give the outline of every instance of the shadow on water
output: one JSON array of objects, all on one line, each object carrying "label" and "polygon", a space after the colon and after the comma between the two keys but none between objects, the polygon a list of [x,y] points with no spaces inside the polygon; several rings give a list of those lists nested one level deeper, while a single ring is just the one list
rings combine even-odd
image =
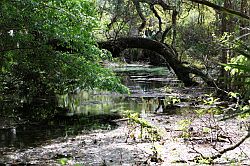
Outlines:
[{"label": "shadow on water", "polygon": [[41,123],[28,123],[20,124],[9,126],[5,128],[0,128],[0,152],[2,148],[12,148],[16,149],[16,148],[20,149],[30,147],[34,147],[39,145],[49,140],[54,139],[60,137],[65,137],[73,135],[76,135],[80,133],[87,133],[92,130],[102,129],[103,130],[110,130],[116,128],[117,126],[112,120],[119,118],[119,116],[114,114],[110,115],[101,114],[99,115],[82,115],[62,116],[58,116],[51,120]]},{"label": "shadow on water", "polygon": [[13,125],[8,125],[8,127],[0,127],[0,150],[5,147],[12,148],[23,148],[31,146],[33,147],[41,144],[51,139],[73,135],[95,129],[111,129],[116,127],[115,123],[112,122],[113,119],[121,118],[122,112],[129,110],[144,114],[151,113],[164,109],[165,96],[170,94],[158,89],[167,86],[172,86],[177,87],[182,85],[167,68],[135,65],[130,65],[126,66],[113,68],[115,72],[122,76],[124,84],[130,87],[131,95],[125,95],[104,91],[93,91],[89,92],[81,91],[76,94],[70,94],[62,96],[60,100],[61,106],[67,107],[70,111],[67,112],[67,116],[63,115],[59,115],[55,118],[44,123],[32,124],[28,123]]}]

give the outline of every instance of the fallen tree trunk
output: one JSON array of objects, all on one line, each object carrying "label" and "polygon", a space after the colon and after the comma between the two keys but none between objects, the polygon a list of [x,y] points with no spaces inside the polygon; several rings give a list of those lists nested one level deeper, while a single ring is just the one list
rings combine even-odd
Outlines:
[{"label": "fallen tree trunk", "polygon": [[213,81],[213,80],[203,73],[198,69],[194,67],[189,67],[185,66],[176,58],[176,54],[174,50],[169,46],[166,44],[153,40],[147,38],[135,37],[129,37],[125,38],[119,38],[115,40],[112,40],[98,43],[100,48],[105,49],[106,49],[112,53],[113,57],[119,57],[119,54],[124,50],[130,48],[136,48],[145,49],[149,50],[154,51],[163,56],[166,60],[166,61],[176,74],[177,78],[183,82],[185,86],[191,86],[198,85],[198,83],[192,80],[191,76],[190,78],[190,73],[194,74],[202,78],[209,86],[213,86],[215,85]]}]

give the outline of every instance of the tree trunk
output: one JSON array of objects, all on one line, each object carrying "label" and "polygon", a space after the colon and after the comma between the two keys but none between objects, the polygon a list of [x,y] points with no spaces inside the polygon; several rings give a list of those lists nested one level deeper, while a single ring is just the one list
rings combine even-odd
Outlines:
[{"label": "tree trunk", "polygon": [[[224,68],[224,66],[221,66],[220,73],[220,79],[221,87],[224,89],[228,89],[229,80],[228,77],[228,73]],[[226,13],[222,13],[221,18],[222,16],[221,21],[221,35],[223,36],[225,32],[230,32],[229,27],[230,22],[227,18],[227,14]],[[227,64],[228,61],[228,57],[229,49],[225,48],[223,48],[221,53],[220,62],[226,64]],[[229,8],[231,7],[230,2],[230,0],[224,0],[224,8]]]},{"label": "tree trunk", "polygon": [[196,75],[201,77],[209,86],[214,86],[214,83],[212,79],[208,78],[208,76],[203,73],[198,69],[193,67],[187,67],[182,64],[176,57],[176,53],[175,52],[171,47],[166,44],[153,40],[145,38],[135,37],[129,37],[127,38],[120,38],[116,40],[112,40],[104,42],[100,42],[98,43],[100,48],[106,49],[110,51],[112,53],[113,57],[119,57],[119,54],[124,50],[130,48],[138,48],[150,50],[156,52],[164,57],[166,61],[176,74],[177,78],[183,82],[185,86],[191,86],[199,84],[191,79],[189,74],[192,73]]},{"label": "tree trunk", "polygon": [[[246,36],[247,32],[247,26],[249,26],[249,23],[245,20],[240,20],[240,29],[241,27],[240,31],[240,35],[242,38],[240,39],[245,40],[247,40],[249,38],[247,34]],[[241,13],[246,14],[244,15],[249,15],[250,13],[250,2],[247,2],[247,0],[241,0],[241,5],[240,9]]]}]

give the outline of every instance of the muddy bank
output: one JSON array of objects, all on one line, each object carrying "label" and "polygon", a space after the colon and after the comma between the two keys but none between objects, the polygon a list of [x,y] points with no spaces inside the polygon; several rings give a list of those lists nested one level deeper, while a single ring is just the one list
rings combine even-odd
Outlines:
[{"label": "muddy bank", "polygon": [[[95,92],[90,93],[82,92],[75,94],[64,96],[63,103],[71,109],[70,118],[73,125],[66,126],[62,118],[59,118],[59,125],[54,122],[50,127],[55,130],[47,130],[49,127],[41,125],[45,130],[31,128],[26,135],[31,137],[21,137],[17,127],[4,123],[13,128],[6,128],[11,131],[11,136],[2,134],[0,140],[7,140],[13,136],[13,140],[23,139],[23,141],[17,141],[18,146],[26,142],[30,142],[38,139],[30,134],[37,132],[42,141],[26,146],[12,147],[13,143],[8,144],[11,146],[0,146],[0,165],[80,165],[90,166],[147,165],[198,165],[212,162],[201,158],[193,159],[201,154],[207,157],[214,155],[217,151],[233,145],[243,136],[248,123],[238,119],[232,119],[225,121],[218,121],[220,115],[236,108],[232,103],[219,101],[215,101],[214,97],[207,95],[214,92],[214,88],[195,87],[185,88],[170,75],[166,69],[151,68],[140,68],[132,66],[125,69],[130,74],[124,73],[124,82],[130,89],[131,95],[124,95],[107,92]],[[250,165],[249,158],[250,140],[248,139],[239,147],[222,155],[222,157],[213,161],[215,165],[228,165],[232,164],[245,165]],[[146,120],[141,119],[132,125],[127,119],[118,120],[116,116],[110,118],[112,114],[116,115],[120,115],[128,110],[133,110],[133,113],[137,113]],[[143,128],[141,124],[157,130],[151,130],[154,135],[149,135],[147,128]],[[159,137],[153,141],[151,137],[159,133]],[[84,119],[79,119],[78,115],[83,115]],[[113,122],[108,124],[99,122]],[[142,74],[137,72],[142,69]],[[61,132],[57,135],[58,128]],[[97,119],[99,123],[93,123]],[[27,132],[27,126],[23,126]],[[86,130],[87,126],[92,129]],[[46,139],[49,135],[54,136]],[[140,124],[137,122],[144,122]],[[67,133],[74,133],[75,135]]]},{"label": "muddy bank", "polygon": [[[240,121],[234,119],[221,122],[213,122],[214,126],[221,127],[212,131],[204,131],[205,123],[212,119],[207,115],[198,118],[194,113],[188,115],[179,116],[177,115],[155,114],[148,115],[144,118],[151,124],[159,129],[161,135],[161,139],[153,143],[149,140],[140,138],[138,132],[139,128],[134,130],[134,136],[127,139],[130,128],[127,124],[127,121],[121,121],[117,122],[119,127],[112,130],[96,130],[91,132],[70,137],[62,137],[49,141],[38,147],[12,151],[5,149],[1,149],[0,163],[21,165],[25,164],[46,165],[58,165],[62,164],[73,165],[77,164],[98,166],[99,165],[186,165],[198,165],[192,159],[200,153],[209,156],[216,153],[215,147],[219,150],[237,142],[244,133],[245,128]],[[242,145],[235,149],[226,153],[220,158],[214,161],[214,165],[229,165],[233,163],[243,165],[250,165],[249,155],[250,141],[248,138]],[[180,122],[188,118],[192,120],[188,128],[189,137],[183,137],[184,130]],[[155,162],[152,158],[155,150],[153,147],[157,148],[158,157],[162,159]],[[205,162],[201,160],[200,163]]]}]

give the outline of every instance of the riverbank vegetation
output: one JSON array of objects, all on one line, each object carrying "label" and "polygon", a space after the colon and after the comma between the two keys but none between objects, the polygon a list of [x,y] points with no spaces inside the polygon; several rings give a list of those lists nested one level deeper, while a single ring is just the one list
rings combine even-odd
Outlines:
[{"label": "riverbank vegetation", "polygon": [[1,51],[1,62],[0,66],[1,70],[1,83],[0,87],[1,97],[1,109],[18,112],[20,109],[22,113],[36,117],[40,117],[54,114],[57,106],[57,95],[73,92],[78,88],[83,89],[92,89],[96,87],[121,92],[126,90],[119,82],[119,80],[108,69],[104,69],[99,63],[100,60],[107,59],[110,57],[100,50],[96,45],[94,37],[94,30],[98,28],[97,13],[94,2],[86,1],[38,1],[29,0],[25,1],[1,1]]}]

